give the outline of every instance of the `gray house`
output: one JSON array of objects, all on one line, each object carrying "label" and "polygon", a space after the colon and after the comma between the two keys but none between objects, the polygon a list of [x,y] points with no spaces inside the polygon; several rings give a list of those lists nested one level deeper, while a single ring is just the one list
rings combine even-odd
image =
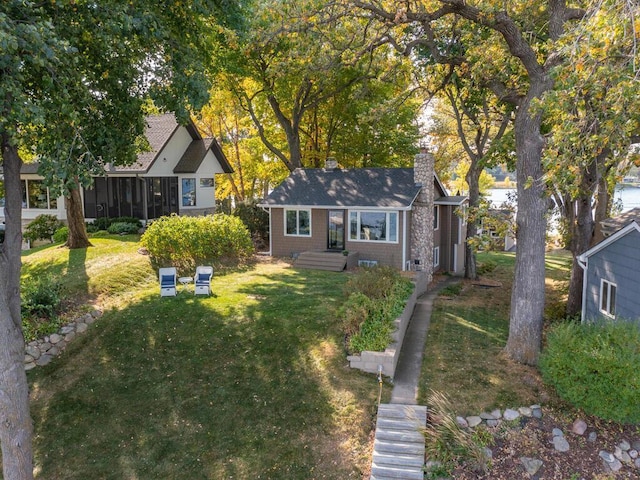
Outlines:
[{"label": "gray house", "polygon": [[341,169],[333,162],[328,162],[325,168],[296,170],[262,202],[261,206],[270,212],[270,255],[296,258],[298,266],[339,270],[349,266],[378,264],[393,266],[402,270],[428,270],[431,263],[434,272],[440,270],[459,274],[464,271],[464,245],[466,234],[464,210],[468,197],[449,196],[433,170],[433,156],[424,152],[416,156],[415,168],[385,168]]},{"label": "gray house", "polygon": [[578,262],[584,271],[583,286],[582,311],[581,317],[583,322],[601,319],[617,319],[636,320],[640,319],[640,226],[635,220],[625,226],[609,236],[589,250],[578,257]]}]

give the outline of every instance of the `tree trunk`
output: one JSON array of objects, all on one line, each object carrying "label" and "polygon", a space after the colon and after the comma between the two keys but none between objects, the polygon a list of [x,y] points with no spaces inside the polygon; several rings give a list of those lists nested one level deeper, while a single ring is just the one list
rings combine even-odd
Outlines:
[{"label": "tree trunk", "polygon": [[79,186],[76,181],[76,186],[65,198],[65,206],[67,214],[67,218],[69,234],[66,246],[71,249],[85,248],[93,245],[89,241],[86,229],[82,204],[82,199],[80,193]]},{"label": "tree trunk", "polygon": [[512,291],[509,334],[506,347],[506,353],[517,362],[532,365],[537,364],[541,346],[545,293],[545,247],[547,202],[544,197],[544,185],[541,157],[544,144],[544,140],[540,132],[541,120],[540,114],[532,114],[531,102],[551,87],[551,83],[546,75],[536,79],[532,77],[528,94],[519,106],[515,120],[515,132],[517,159],[517,183],[518,207],[516,220],[517,224],[517,249],[514,279]]},{"label": "tree trunk", "polygon": [[601,174],[598,179],[597,195],[595,213],[595,230],[590,247],[605,239],[600,226],[600,222],[610,217],[612,205],[612,195],[609,189],[607,174]]},{"label": "tree trunk", "polygon": [[29,398],[28,385],[24,365],[25,346],[23,337],[20,304],[21,247],[22,243],[21,224],[22,195],[20,181],[20,168],[22,163],[16,148],[10,144],[8,135],[3,133],[1,137],[5,192],[5,238],[0,247],[0,434],[3,474],[5,480],[33,480],[32,423],[29,412]]},{"label": "tree trunk", "polygon": [[594,234],[595,225],[593,217],[593,209],[592,202],[594,193],[598,183],[598,159],[593,159],[589,164],[582,168],[580,186],[580,195],[575,202],[575,219],[571,227],[571,250],[573,258],[569,287],[566,312],[569,317],[580,313],[582,305],[583,271],[577,260],[578,256],[587,251],[591,244]]},{"label": "tree trunk", "polygon": [[475,251],[470,242],[478,235],[478,224],[480,220],[476,214],[480,199],[479,179],[482,169],[478,168],[478,163],[477,159],[473,159],[466,176],[466,180],[469,187],[469,211],[472,213],[471,218],[467,225],[466,239],[465,244],[465,278],[470,279],[477,279],[477,265]]}]

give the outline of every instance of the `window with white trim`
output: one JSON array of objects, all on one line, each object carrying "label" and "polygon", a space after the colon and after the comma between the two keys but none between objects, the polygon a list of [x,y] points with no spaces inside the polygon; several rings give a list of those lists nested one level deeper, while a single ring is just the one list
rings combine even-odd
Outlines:
[{"label": "window with white trim", "polygon": [[378,242],[397,243],[398,239],[398,212],[364,211],[350,211],[349,216],[349,238],[353,241],[369,241]]},{"label": "window with white trim", "polygon": [[439,228],[439,206],[435,205],[433,210],[434,220],[433,226],[434,230],[438,230]]},{"label": "window with white trim", "polygon": [[600,288],[600,311],[607,316],[611,317],[615,317],[616,309],[616,294],[617,286],[613,283],[603,279],[602,278]]},{"label": "window with white trim", "polygon": [[439,266],[440,260],[440,247],[434,247],[433,250],[433,267],[436,268]]},{"label": "window with white trim", "polygon": [[285,209],[285,236],[311,236],[311,210],[297,210]]}]

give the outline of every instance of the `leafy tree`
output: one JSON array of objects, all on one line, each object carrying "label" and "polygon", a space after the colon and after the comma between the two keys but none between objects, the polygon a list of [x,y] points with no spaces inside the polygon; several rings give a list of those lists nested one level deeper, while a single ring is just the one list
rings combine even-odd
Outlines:
[{"label": "leafy tree", "polygon": [[216,84],[211,91],[211,101],[200,112],[197,123],[207,136],[219,138],[221,147],[234,168],[234,172],[226,175],[216,185],[216,197],[221,198],[234,197],[235,201],[241,203],[266,196],[269,187],[282,181],[289,172],[280,161],[274,160],[262,142],[249,115],[242,107],[238,99],[227,86],[226,77],[222,74],[218,77],[223,81]]},{"label": "leafy tree", "polygon": [[436,139],[438,150],[441,143],[447,145],[446,152],[449,156],[453,155],[457,159],[456,178],[453,182],[454,190],[464,192],[469,195],[468,218],[465,245],[465,278],[477,278],[474,240],[479,231],[481,194],[493,186],[494,179],[484,170],[496,162],[498,158],[495,152],[500,150],[501,141],[508,130],[512,117],[512,106],[497,103],[489,90],[478,86],[471,80],[460,77],[454,77],[436,94],[444,99],[437,104],[442,108],[436,110],[440,115],[437,121],[438,127],[431,132]]},{"label": "leafy tree", "polygon": [[[401,8],[387,9],[385,4],[363,0],[352,0],[347,3],[380,20],[387,28],[386,37],[379,40],[391,42],[408,55],[419,46],[429,51],[435,63],[445,64],[458,71],[473,67],[474,78],[483,79],[482,84],[490,88],[502,102],[511,103],[515,109],[514,125],[518,200],[517,225],[518,251],[512,295],[509,336],[505,351],[517,361],[528,364],[537,363],[541,343],[544,301],[544,263],[547,203],[542,157],[545,146],[543,127],[544,109],[540,108],[541,98],[554,88],[553,67],[562,64],[561,39],[567,28],[572,28],[585,14],[585,9],[569,7],[563,0],[537,1],[510,3],[488,1],[472,5],[462,0],[448,0],[425,2],[404,2]],[[457,24],[463,25],[458,35]]]},{"label": "leafy tree", "polygon": [[561,51],[574,68],[556,68],[552,71],[556,87],[544,99],[548,145],[544,157],[548,180],[564,221],[568,246],[574,256],[567,305],[567,315],[575,315],[581,309],[583,272],[576,258],[601,239],[595,226],[610,215],[614,187],[631,165],[628,155],[630,145],[636,141],[640,125],[638,98],[638,63],[640,57],[636,48],[638,12],[636,2],[616,1],[602,1],[586,15],[578,28],[568,33],[560,43]]},{"label": "leafy tree", "polygon": [[[409,125],[405,117],[417,114],[417,109],[409,102],[389,102],[390,95],[407,100],[403,88],[409,85],[408,70],[400,68],[400,62],[382,51],[368,48],[367,22],[351,16],[339,17],[329,10],[319,10],[315,1],[295,2],[267,1],[254,6],[249,27],[241,31],[229,32],[225,61],[233,75],[232,88],[256,126],[258,134],[268,150],[290,170],[306,166],[320,167],[327,156],[340,156],[339,161],[348,165],[377,163],[379,158],[391,153],[391,157],[409,149],[418,132],[408,128],[398,128],[398,125]],[[342,149],[354,143],[360,147],[356,152]],[[379,157],[372,161],[371,154]]]},{"label": "leafy tree", "polygon": [[69,224],[69,241],[71,246],[87,245],[78,188],[79,184],[88,185],[91,174],[101,174],[105,162],[126,162],[135,159],[137,141],[144,129],[143,97],[150,94],[159,105],[176,111],[183,120],[189,107],[197,107],[204,102],[208,90],[204,74],[205,64],[199,63],[202,44],[201,39],[214,37],[201,33],[212,24],[203,15],[221,11],[215,2],[167,2],[108,0],[93,2],[70,0],[36,3],[23,0],[7,0],[0,3],[0,141],[4,179],[6,237],[0,249],[0,421],[3,472],[5,480],[33,479],[33,465],[27,382],[23,366],[24,346],[20,315],[21,192],[20,179],[21,157],[18,149],[25,146],[37,155],[49,187],[65,193]]}]

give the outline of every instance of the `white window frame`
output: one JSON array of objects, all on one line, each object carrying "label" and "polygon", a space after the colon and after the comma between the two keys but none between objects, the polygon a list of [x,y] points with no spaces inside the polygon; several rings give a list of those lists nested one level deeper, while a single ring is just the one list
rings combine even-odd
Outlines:
[{"label": "white window frame", "polygon": [[440,206],[438,205],[434,205],[434,231],[440,230],[439,229],[440,225]]},{"label": "white window frame", "polygon": [[[284,210],[284,226],[284,236],[293,237],[302,237],[307,238],[312,236],[312,214],[311,209],[306,209],[302,208],[298,209],[288,208]],[[296,233],[288,233],[287,228],[287,216],[288,212],[296,212]],[[307,212],[309,221],[309,232],[300,234],[300,212]]]},{"label": "white window frame", "polygon": [[[617,284],[601,278],[600,287],[600,291],[599,295],[598,302],[599,311],[606,316],[611,318],[615,318],[617,295]],[[605,290],[606,292],[606,305],[603,306],[603,300],[605,300]],[[613,305],[612,302],[612,297],[611,292],[614,291],[613,300]]]},{"label": "white window frame", "polygon": [[[349,232],[348,237],[350,242],[359,242],[397,244],[399,243],[399,221],[400,217],[398,211],[363,210],[349,210],[348,224]],[[385,238],[384,240],[375,240],[362,238],[361,233],[361,214],[364,213],[386,214],[385,223],[386,227]],[[356,233],[356,238],[352,236],[351,224],[352,216],[355,213],[357,222]],[[391,215],[395,215],[395,232],[392,232],[391,227],[391,220],[390,222]],[[389,240],[393,233],[395,240]]]},{"label": "white window frame", "polygon": [[434,269],[440,266],[440,247],[438,246],[433,248],[433,265]]}]

